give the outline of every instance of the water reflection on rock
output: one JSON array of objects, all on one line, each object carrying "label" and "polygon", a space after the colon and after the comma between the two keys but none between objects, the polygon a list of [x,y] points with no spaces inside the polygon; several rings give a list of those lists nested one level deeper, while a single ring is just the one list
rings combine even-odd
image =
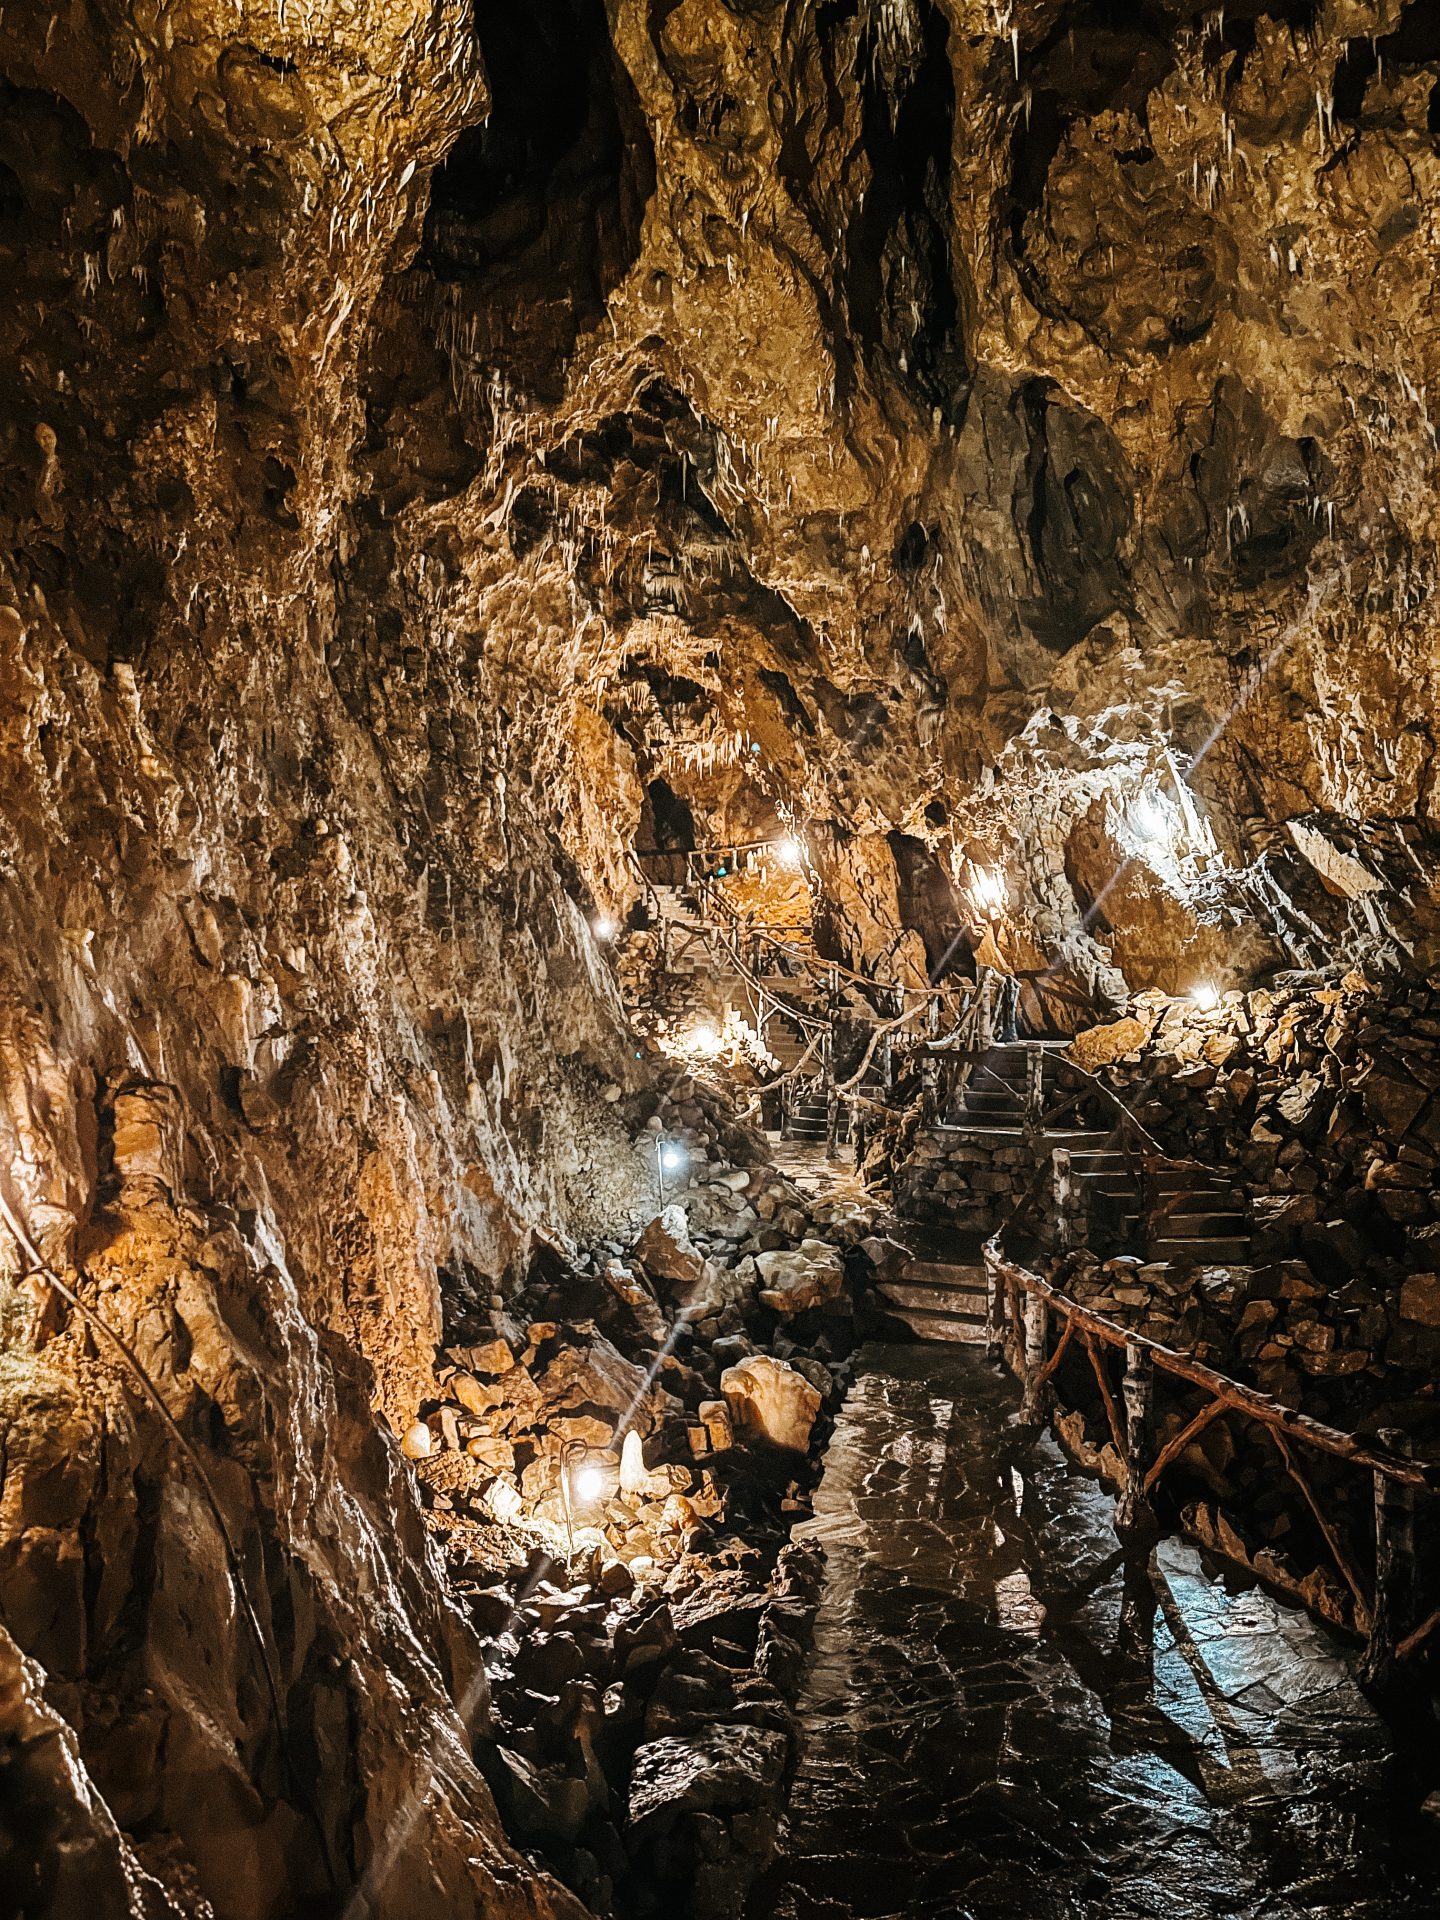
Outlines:
[{"label": "water reflection on rock", "polygon": [[1345,1649],[1313,1623],[1253,1591],[1231,1593],[1186,1544],[1167,1540],[1148,1563],[1125,1562],[1112,1529],[1110,1499],[1067,1466],[1054,1444],[1015,1427],[1013,1389],[971,1350],[874,1349],[838,1426],[810,1529],[830,1556],[813,1672],[803,1704],[805,1745],[782,1862],[756,1892],[751,1920],[833,1920],[1014,1915],[1039,1920],[1416,1920],[1440,1912],[1440,1877],[1427,1862],[1437,1838],[1393,1755],[1387,1730],[1352,1681]]}]

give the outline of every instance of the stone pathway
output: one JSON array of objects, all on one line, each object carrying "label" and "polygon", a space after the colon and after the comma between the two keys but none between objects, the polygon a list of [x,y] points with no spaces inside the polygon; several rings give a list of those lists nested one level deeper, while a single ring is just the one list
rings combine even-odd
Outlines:
[{"label": "stone pathway", "polygon": [[870,1348],[836,1431],[808,1533],[824,1542],[829,1561],[813,1667],[802,1706],[806,1742],[783,1856],[750,1903],[751,1920],[1224,1920],[1431,1920],[1440,1910],[1440,1830],[1416,1809],[1421,1791],[1392,1758],[1387,1731],[1351,1680],[1344,1650],[1315,1624],[1255,1592],[1229,1593],[1188,1545],[1171,1541],[1127,1574],[1102,1490],[1070,1469],[1049,1436],[1034,1439],[1013,1427],[1014,1388],[967,1349]]}]

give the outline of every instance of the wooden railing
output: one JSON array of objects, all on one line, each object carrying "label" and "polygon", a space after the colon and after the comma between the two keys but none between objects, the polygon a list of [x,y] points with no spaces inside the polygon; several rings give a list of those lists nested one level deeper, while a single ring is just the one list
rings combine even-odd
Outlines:
[{"label": "wooden railing", "polygon": [[[1253,1422],[1268,1436],[1351,1597],[1351,1624],[1367,1642],[1363,1671],[1372,1682],[1386,1679],[1440,1628],[1440,1607],[1416,1625],[1416,1497],[1440,1490],[1440,1465],[1412,1459],[1407,1436],[1392,1428],[1372,1440],[1334,1429],[1180,1352],[1079,1304],[1010,1256],[1004,1241],[1040,1197],[1043,1165],[1032,1188],[984,1248],[987,1289],[986,1342],[992,1358],[1006,1360],[1022,1384],[1022,1418],[1037,1424],[1047,1418],[1061,1364],[1080,1347],[1089,1363],[1119,1469],[1116,1528],[1125,1537],[1145,1539],[1157,1529],[1152,1497],[1166,1472],[1215,1420],[1229,1416]],[[1306,1452],[1328,1456],[1372,1475],[1373,1557],[1368,1576],[1301,1462]],[[1202,1405],[1161,1445],[1155,1445],[1155,1396],[1158,1375],[1203,1395]],[[1063,1250],[1070,1228],[1061,1198],[1055,1210],[1055,1238]],[[1106,1364],[1111,1353],[1124,1354],[1124,1368],[1118,1394]]]}]

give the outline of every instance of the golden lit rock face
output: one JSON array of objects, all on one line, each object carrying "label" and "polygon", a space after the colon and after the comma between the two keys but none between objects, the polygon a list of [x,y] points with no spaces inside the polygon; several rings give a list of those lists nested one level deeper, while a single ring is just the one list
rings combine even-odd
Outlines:
[{"label": "golden lit rock face", "polygon": [[[851,9],[698,0],[480,7],[283,2],[0,12],[0,392],[0,1178],[56,1264],[84,1269],[216,1466],[221,1502],[246,1563],[276,1568],[273,1650],[326,1781],[315,1815],[346,1885],[400,1831],[387,1920],[519,1906],[452,1704],[475,1655],[427,1573],[411,1494],[371,1415],[403,1432],[425,1393],[444,1284],[513,1273],[539,1226],[600,1227],[622,1159],[598,1089],[632,1070],[585,914],[633,897],[626,854],[655,781],[691,805],[702,841],[806,827],[834,951],[914,982],[936,927],[1013,966],[1063,965],[1089,987],[1186,986],[1195,961],[1239,977],[1361,943],[1433,957],[1436,258],[1440,45],[1424,0],[1156,7],[1135,27],[1065,0],[867,0]],[[1,1678],[18,1721],[62,1711],[113,1821],[74,1797],[102,1887],[157,1912],[119,1829],[149,1831],[144,1871],[225,1918],[325,1892],[310,1819],[282,1776],[214,1537],[117,1375],[74,1326],[43,1349],[28,1295],[7,1295],[0,1612],[57,1684],[48,1708],[6,1650]],[[418,1751],[447,1783],[416,1831],[394,1826]],[[32,1517],[25,1492],[64,1471],[66,1529]],[[1151,789],[1175,820],[1164,846],[1125,825]],[[179,1784],[199,1774],[228,1838]]]}]

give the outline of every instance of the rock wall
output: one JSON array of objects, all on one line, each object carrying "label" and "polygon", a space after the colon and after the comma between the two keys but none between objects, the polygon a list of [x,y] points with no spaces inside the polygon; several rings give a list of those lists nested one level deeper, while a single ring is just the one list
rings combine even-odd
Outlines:
[{"label": "rock wall", "polygon": [[[386,510],[363,458],[366,414],[358,379],[388,263],[414,249],[426,170],[486,104],[482,67],[460,8],[213,9],[202,6],[5,17],[0,241],[10,293],[0,331],[6,409],[0,583],[0,1188],[95,1318],[63,1314],[5,1241],[0,1610],[19,1651],[7,1659],[6,1756],[47,1792],[28,1743],[49,1723],[74,1761],[55,1781],[53,1817],[6,1836],[4,1907],[36,1912],[278,1914],[315,1910],[415,1914],[575,1910],[507,1852],[456,1701],[487,1717],[478,1645],[447,1598],[393,1437],[430,1386],[446,1285],[497,1286],[524,1266],[537,1229],[578,1231],[630,1213],[644,1184],[600,1094],[628,1071],[615,1000],[534,799],[510,806],[423,694],[436,643],[422,603],[373,597],[359,563]],[[341,660],[364,660],[359,604],[397,644],[391,668],[363,665],[378,711],[364,711]],[[471,727],[511,725],[473,678],[455,689]],[[101,1327],[125,1340],[164,1404],[163,1417]]]},{"label": "rock wall", "polygon": [[971,1131],[961,1127],[939,1126],[917,1132],[891,1175],[896,1210],[902,1218],[930,1225],[951,1226],[964,1233],[989,1236],[1001,1225],[1032,1185],[1040,1158],[1036,1143],[1016,1138],[1008,1144],[983,1130]]},{"label": "rock wall", "polygon": [[[541,1233],[598,1232],[640,1197],[604,1092],[635,1071],[585,918],[633,898],[626,846],[666,792],[704,838],[804,823],[836,948],[915,969],[966,947],[1095,983],[1185,986],[1196,962],[1242,976],[1352,950],[1426,959],[1434,934],[1433,279],[1440,47],[1424,0],[1276,0],[1213,12],[1173,0],[1126,18],[1079,0],[870,0],[816,9],[795,0],[537,0],[532,7],[95,1],[0,13],[0,391],[0,1183],[48,1258],[136,1352],[190,1458],[93,1319],[70,1315],[6,1252],[0,1545],[9,1755],[43,1724],[76,1756],[44,1825],[5,1864],[54,1909],[73,1866],[99,1912],[283,1913],[380,1877],[387,1918],[567,1907],[515,1877],[453,1704],[482,1697],[475,1646],[447,1607],[392,1438],[427,1394],[445,1291],[504,1288]],[[254,1647],[219,1523],[259,1613]]]}]

